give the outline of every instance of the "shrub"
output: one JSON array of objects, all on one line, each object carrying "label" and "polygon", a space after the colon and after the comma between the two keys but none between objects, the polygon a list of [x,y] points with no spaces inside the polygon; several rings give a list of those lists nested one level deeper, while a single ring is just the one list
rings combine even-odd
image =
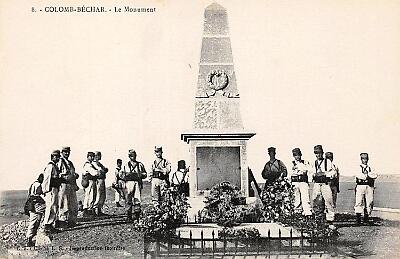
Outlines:
[{"label": "shrub", "polygon": [[174,189],[167,189],[162,195],[161,200],[158,206],[150,205],[143,210],[143,216],[139,220],[138,224],[135,225],[135,228],[140,231],[144,232],[145,236],[150,237],[161,237],[174,235],[174,230],[181,225],[184,221],[187,215],[187,211],[189,207],[186,196],[180,193]]}]

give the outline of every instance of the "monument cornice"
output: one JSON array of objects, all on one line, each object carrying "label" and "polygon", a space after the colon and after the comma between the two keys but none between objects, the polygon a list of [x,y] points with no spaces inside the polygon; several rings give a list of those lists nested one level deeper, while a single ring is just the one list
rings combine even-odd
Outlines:
[{"label": "monument cornice", "polygon": [[224,132],[211,132],[209,131],[205,132],[197,131],[194,131],[190,132],[186,132],[181,134],[181,140],[186,141],[184,142],[188,143],[193,140],[248,140],[255,135],[256,135],[256,133],[240,131]]}]

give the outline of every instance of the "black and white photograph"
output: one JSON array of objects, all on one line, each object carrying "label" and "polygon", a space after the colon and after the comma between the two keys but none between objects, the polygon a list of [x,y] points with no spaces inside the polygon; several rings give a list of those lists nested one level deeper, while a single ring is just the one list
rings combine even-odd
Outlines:
[{"label": "black and white photograph", "polygon": [[391,0],[301,1],[155,0],[126,1],[84,0],[41,1],[3,0],[0,7],[0,258],[363,258],[400,258],[400,173],[397,150],[400,146],[400,2]]}]

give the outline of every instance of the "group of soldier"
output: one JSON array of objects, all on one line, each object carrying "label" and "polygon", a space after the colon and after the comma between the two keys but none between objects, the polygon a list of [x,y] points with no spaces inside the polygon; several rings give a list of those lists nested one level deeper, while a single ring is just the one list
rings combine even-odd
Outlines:
[{"label": "group of soldier", "polygon": [[[69,159],[71,147],[64,147],[60,150],[56,150],[51,153],[50,161],[38,178],[31,186],[29,190],[29,197],[33,203],[33,207],[29,212],[29,223],[27,233],[28,246],[33,246],[33,238],[37,233],[40,224],[43,219],[43,229],[45,233],[50,233],[76,225],[79,207],[76,193],[79,189],[76,181],[79,177],[73,164]],[[141,211],[141,191],[143,187],[143,180],[148,176],[144,164],[136,160],[137,155],[135,150],[131,149],[128,153],[129,160],[123,165],[121,159],[117,159],[117,166],[115,172],[115,180],[112,186],[116,191],[116,206],[122,207],[119,202],[125,199],[125,209],[128,222],[139,218]],[[106,198],[106,190],[105,181],[108,170],[101,162],[102,154],[98,151],[94,152],[90,151],[87,154],[87,160],[84,164],[81,180],[81,184],[84,189],[84,200],[82,205],[83,217],[97,217],[107,215],[102,211]],[[170,176],[171,168],[170,162],[163,157],[163,151],[161,146],[156,146],[154,150],[156,158],[153,162],[150,175],[152,200],[156,207],[159,203],[162,192],[171,185],[188,195],[188,190],[180,188],[187,185],[187,169],[184,160],[178,161],[178,170]]]},{"label": "group of soldier", "polygon": [[[292,162],[292,168],[288,171],[284,163],[276,158],[276,149],[273,147],[268,148],[268,152],[270,159],[265,165],[261,175],[266,179],[266,188],[282,177],[287,177],[292,184],[294,193],[294,203],[295,211],[304,214],[307,218],[311,218],[313,211],[310,204],[309,183],[313,181],[312,198],[314,205],[314,212],[319,209],[317,205],[322,201],[323,212],[330,227],[334,228],[333,223],[335,212],[337,196],[339,192],[339,167],[333,163],[333,152],[326,152],[324,158],[324,152],[321,145],[314,146],[314,153],[316,157],[314,164],[310,164],[309,162],[302,159],[302,151],[298,148],[294,148],[292,152],[294,159]],[[361,162],[359,170],[356,174],[356,199],[354,208],[356,214],[357,224],[361,224],[361,217],[364,212],[364,222],[369,223],[369,217],[372,211],[373,205],[374,182],[377,177],[376,171],[368,165],[369,157],[367,153],[360,153]]]},{"label": "group of soldier", "polygon": [[[33,245],[32,239],[36,234],[43,216],[43,228],[45,233],[56,232],[58,227],[60,229],[76,226],[79,207],[76,192],[79,188],[76,182],[79,177],[75,170],[74,164],[68,159],[71,151],[70,147],[63,147],[61,151],[57,150],[51,153],[51,159],[42,173],[29,189],[29,197],[33,199],[34,206],[29,213],[29,224],[27,232],[28,245]],[[296,148],[292,150],[293,155],[292,168],[288,171],[284,163],[276,158],[276,150],[273,146],[267,149],[270,159],[265,165],[261,175],[266,181],[266,188],[282,177],[288,178],[292,184],[294,192],[294,206],[296,211],[303,214],[307,217],[311,217],[313,213],[310,203],[309,190],[309,183],[313,182],[312,200],[314,204],[318,199],[323,201],[326,220],[333,228],[337,196],[339,189],[339,169],[333,162],[333,152],[324,153],[321,145],[316,145],[314,149],[316,159],[313,165],[302,159],[302,153],[300,149]],[[137,152],[131,148],[128,153],[128,161],[124,164],[118,158],[113,187],[116,192],[116,206],[121,207],[120,201],[125,200],[125,211],[128,222],[139,218],[141,211],[141,191],[143,187],[143,181],[148,175],[143,164],[137,160]],[[81,182],[85,195],[83,205],[83,217],[89,217],[104,216],[103,208],[106,198],[105,178],[109,170],[101,162],[102,154],[98,151],[94,152],[90,151],[87,155],[87,160],[84,164]],[[154,152],[156,157],[151,167],[150,179],[152,201],[154,205],[158,206],[163,192],[170,187],[176,188],[182,193],[188,196],[188,170],[184,160],[178,161],[178,170],[171,174],[171,163],[163,157],[163,151],[161,146],[156,146]],[[368,153],[360,153],[361,160],[360,169],[356,177],[356,200],[354,208],[357,218],[357,223],[361,224],[361,216],[364,211],[364,220],[367,221],[372,209],[373,204],[374,182],[377,177],[375,170],[368,165]]]},{"label": "group of soldier", "polygon": [[61,151],[56,150],[51,153],[50,161],[46,166],[43,173],[41,173],[36,181],[31,186],[29,190],[29,196],[33,203],[33,207],[29,212],[29,223],[27,232],[28,246],[34,245],[32,239],[36,234],[42,219],[43,221],[43,228],[46,233],[54,232],[56,225],[62,228],[75,226],[77,222],[78,206],[76,192],[79,188],[76,183],[76,179],[80,176],[75,172],[75,168],[73,164],[69,159],[70,151],[70,147],[63,147]]}]

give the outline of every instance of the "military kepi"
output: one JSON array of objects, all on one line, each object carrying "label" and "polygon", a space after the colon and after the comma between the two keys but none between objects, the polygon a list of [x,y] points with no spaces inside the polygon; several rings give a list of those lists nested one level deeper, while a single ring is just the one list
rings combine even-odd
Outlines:
[{"label": "military kepi", "polygon": [[162,146],[155,146],[155,147],[154,151],[157,152],[162,152]]},{"label": "military kepi", "polygon": [[181,169],[185,169],[186,167],[186,165],[185,160],[179,160],[178,163],[178,170]]},{"label": "military kepi", "polygon": [[301,157],[302,154],[300,148],[295,148],[292,150],[293,156],[300,155]]},{"label": "military kepi", "polygon": [[63,153],[65,151],[66,152],[70,152],[71,151],[70,147],[66,146],[62,147],[62,149]]},{"label": "military kepi", "polygon": [[268,153],[274,152],[275,153],[276,152],[276,148],[274,147],[269,147],[268,149]]},{"label": "military kepi", "polygon": [[322,145],[318,145],[314,146],[314,153],[323,153],[323,150]]},{"label": "military kepi", "polygon": [[56,150],[52,151],[51,155],[53,156],[56,155],[60,156],[60,151],[59,150]]}]

